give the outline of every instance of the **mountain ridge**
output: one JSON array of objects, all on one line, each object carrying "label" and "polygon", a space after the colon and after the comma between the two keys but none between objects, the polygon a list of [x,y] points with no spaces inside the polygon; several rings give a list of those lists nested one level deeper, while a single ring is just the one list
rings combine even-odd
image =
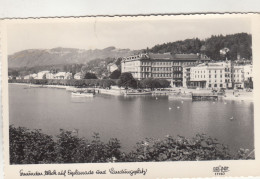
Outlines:
[{"label": "mountain ridge", "polygon": [[32,67],[39,66],[43,66],[64,64],[74,64],[76,63],[81,64],[85,64],[90,61],[95,59],[116,58],[135,54],[139,52],[138,50],[122,49],[117,49],[114,45],[106,48],[102,49],[87,50],[74,48],[69,48],[57,47],[50,49],[29,49],[20,51],[8,56],[8,67],[11,68]]}]

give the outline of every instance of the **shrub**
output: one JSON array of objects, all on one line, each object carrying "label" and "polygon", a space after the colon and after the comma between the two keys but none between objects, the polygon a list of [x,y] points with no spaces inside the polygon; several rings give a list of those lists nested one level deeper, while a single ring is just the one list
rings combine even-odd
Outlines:
[{"label": "shrub", "polygon": [[190,161],[213,160],[221,160],[254,159],[254,152],[247,149],[241,149],[233,155],[228,148],[214,139],[205,135],[198,134],[193,138],[189,139],[181,136],[175,138],[171,136],[167,136],[163,139],[152,139],[150,138],[137,143],[133,150],[129,153],[125,153],[120,150],[121,148],[120,141],[115,138],[110,139],[107,143],[102,142],[98,133],[94,133],[91,140],[79,137],[77,131],[67,131],[61,129],[55,141],[52,136],[44,134],[39,130],[31,130],[21,127],[15,127],[11,125],[9,130],[10,136],[10,164],[28,164],[51,163],[92,163],[115,162],[139,162],[162,161]]},{"label": "shrub", "polygon": [[9,129],[9,134],[10,156],[10,163],[13,164],[30,164],[47,163],[51,163],[55,162],[56,154],[54,150],[54,148],[55,142],[54,142],[52,137],[48,135],[44,134],[39,130],[29,130],[25,128],[21,127],[15,128],[15,127],[11,125]]}]

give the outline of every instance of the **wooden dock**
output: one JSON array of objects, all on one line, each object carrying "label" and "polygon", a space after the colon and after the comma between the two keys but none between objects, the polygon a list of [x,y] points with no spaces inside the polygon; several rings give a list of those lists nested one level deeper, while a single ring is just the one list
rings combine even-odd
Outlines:
[{"label": "wooden dock", "polygon": [[210,93],[193,93],[192,96],[192,101],[201,101],[214,100],[218,100],[218,95],[217,95]]}]

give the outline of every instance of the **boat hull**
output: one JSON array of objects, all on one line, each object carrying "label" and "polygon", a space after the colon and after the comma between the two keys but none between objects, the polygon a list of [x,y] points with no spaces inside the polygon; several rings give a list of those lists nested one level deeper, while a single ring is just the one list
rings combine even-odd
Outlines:
[{"label": "boat hull", "polygon": [[152,95],[152,92],[129,92],[124,94],[125,96],[136,95]]},{"label": "boat hull", "polygon": [[73,92],[71,93],[72,97],[94,97],[94,94],[90,93],[75,93]]}]

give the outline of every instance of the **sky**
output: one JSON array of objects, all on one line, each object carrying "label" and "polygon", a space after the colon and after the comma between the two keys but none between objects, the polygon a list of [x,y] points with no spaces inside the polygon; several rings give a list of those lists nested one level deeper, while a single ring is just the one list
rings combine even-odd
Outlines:
[{"label": "sky", "polygon": [[32,23],[10,23],[7,27],[7,42],[8,54],[12,54],[19,51],[29,49],[49,49],[59,47],[87,49],[102,49],[110,46],[114,46],[121,49],[128,48],[132,50],[150,48],[155,45],[180,40],[184,40],[190,38],[198,38],[203,39],[208,38],[212,35],[224,35],[244,32],[251,33],[251,20],[243,16],[243,18],[225,18],[203,19],[190,18],[184,19],[171,19],[167,18],[163,20],[157,20],[145,19],[141,21],[135,18],[126,20],[113,20],[105,21],[104,19],[92,18],[88,19],[85,21],[56,22]]}]

